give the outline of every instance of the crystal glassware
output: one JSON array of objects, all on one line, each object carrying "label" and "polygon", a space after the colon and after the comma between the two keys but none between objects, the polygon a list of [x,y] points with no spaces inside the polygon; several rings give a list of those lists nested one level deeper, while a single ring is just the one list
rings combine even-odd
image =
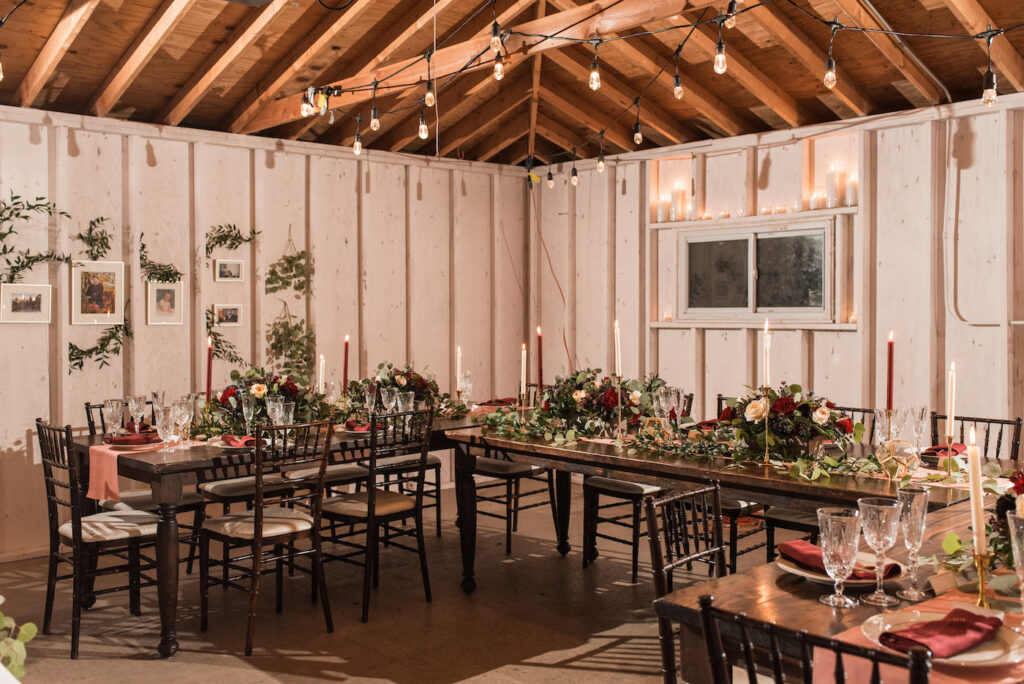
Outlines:
[{"label": "crystal glassware", "polygon": [[415,399],[415,392],[411,391],[407,391],[398,393],[398,408],[399,412],[408,412],[413,411]]},{"label": "crystal glassware", "polygon": [[889,417],[886,409],[875,409],[874,414],[874,444],[880,446],[889,440]]},{"label": "crystal glassware", "polygon": [[1024,517],[1018,515],[1012,511],[1007,512],[1008,533],[1010,537],[1016,573],[1020,584],[1020,590],[1022,594],[1022,600],[1024,600]]},{"label": "crystal glassware", "polygon": [[250,434],[251,430],[251,425],[255,412],[256,398],[250,391],[246,391],[241,394],[240,399],[245,426],[246,434]]},{"label": "crystal glassware", "polygon": [[281,416],[282,424],[289,425],[294,424],[295,402],[283,402],[281,409]]},{"label": "crystal glassware", "polygon": [[876,555],[875,565],[876,583],[876,591],[860,599],[867,604],[882,607],[891,607],[899,604],[899,599],[884,592],[883,586],[885,567],[885,554],[894,544],[899,531],[899,526],[902,509],[902,504],[896,500],[884,498],[860,498],[857,503],[861,515],[862,527],[865,539]]},{"label": "crystal glassware", "polygon": [[919,560],[918,555],[923,541],[926,519],[929,490],[924,487],[914,485],[899,488],[897,498],[902,507],[900,526],[908,553],[910,581],[910,587],[898,591],[897,596],[910,602],[919,602],[928,598],[928,594],[917,587]]},{"label": "crystal glassware", "polygon": [[844,584],[853,570],[858,552],[861,527],[860,511],[854,509],[837,507],[820,507],[817,512],[820,531],[819,538],[821,543],[823,563],[827,573],[834,581],[835,593],[818,598],[823,604],[838,608],[848,608],[858,605],[858,600],[843,593]]},{"label": "crystal glassware", "polygon": [[155,409],[161,408],[165,406],[165,402],[166,392],[162,390],[151,391],[151,400]]},{"label": "crystal glassware", "polygon": [[163,447],[158,453],[170,453],[174,451],[171,445],[174,440],[174,422],[171,413],[171,408],[165,409],[156,409],[156,428],[158,436],[163,443]]},{"label": "crystal glassware", "polygon": [[193,395],[185,395],[180,399],[182,420],[181,422],[180,437],[182,441],[188,439],[190,435],[190,429],[194,414],[194,409],[195,403]]},{"label": "crystal glassware", "polygon": [[377,389],[376,385],[370,384],[363,393],[364,406],[368,417],[374,413],[376,407],[377,393]]},{"label": "crystal glassware", "polygon": [[389,413],[393,412],[397,401],[397,389],[393,387],[382,387],[380,391],[381,397],[381,401],[386,412]]},{"label": "crystal glassware", "polygon": [[916,449],[919,455],[921,452],[921,440],[929,432],[929,410],[927,405],[912,406],[908,411],[907,423],[911,431]]},{"label": "crystal glassware", "polygon": [[124,401],[121,399],[109,399],[104,401],[102,410],[106,427],[108,433],[114,433],[121,426],[124,408]]},{"label": "crystal glassware", "polygon": [[128,398],[127,403],[130,418],[134,421],[136,433],[138,431],[144,416],[146,405],[146,399],[142,396],[133,396]]},{"label": "crystal glassware", "polygon": [[473,386],[472,372],[469,370],[465,370],[461,379],[460,387],[462,392],[462,402],[467,405],[470,405]]}]

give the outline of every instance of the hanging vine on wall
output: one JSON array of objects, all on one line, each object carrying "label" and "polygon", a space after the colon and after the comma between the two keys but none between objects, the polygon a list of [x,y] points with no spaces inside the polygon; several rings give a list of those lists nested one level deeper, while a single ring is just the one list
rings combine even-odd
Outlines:
[{"label": "hanging vine on wall", "polygon": [[314,374],[316,344],[314,331],[306,325],[306,321],[293,316],[284,302],[282,314],[267,327],[267,357],[273,360],[273,368],[278,371],[289,373],[301,384],[308,383]]},{"label": "hanging vine on wall", "polygon": [[75,235],[73,239],[83,242],[86,246],[85,253],[90,261],[98,261],[104,258],[111,248],[112,233],[102,227],[109,220],[105,217],[97,217],[90,221],[85,231]]},{"label": "hanging vine on wall", "polygon": [[214,250],[220,248],[235,251],[244,244],[253,242],[260,232],[255,230],[250,230],[248,235],[244,235],[239,228],[233,224],[214,225],[206,234],[205,254],[207,258],[211,257]]},{"label": "hanging vine on wall", "polygon": [[42,197],[37,197],[33,200],[26,200],[12,192],[8,200],[0,200],[0,256],[4,259],[5,269],[0,281],[8,283],[18,282],[24,274],[38,264],[50,262],[57,263],[71,263],[70,255],[60,254],[53,251],[35,252],[27,250],[18,250],[7,241],[17,235],[17,224],[31,220],[33,214],[58,215],[68,217],[67,213],[56,210],[56,205]]},{"label": "hanging vine on wall", "polygon": [[[312,287],[313,265],[306,249],[290,254],[284,254],[269,267],[265,280],[265,294],[272,294],[285,289],[292,289],[299,295],[312,296]],[[294,248],[290,238],[288,243]]]},{"label": "hanging vine on wall", "polygon": [[234,365],[245,366],[245,361],[238,352],[236,345],[229,341],[216,329],[214,308],[210,306],[205,313],[205,325],[206,331],[212,342],[213,356],[215,359],[224,360]]},{"label": "hanging vine on wall", "polygon": [[162,263],[154,262],[149,259],[147,247],[143,240],[144,234],[140,232],[139,241],[139,263],[146,280],[161,283],[176,283],[182,279],[183,273],[170,263]]},{"label": "hanging vine on wall", "polygon": [[108,366],[113,358],[121,354],[128,339],[132,338],[132,332],[128,321],[124,323],[109,327],[102,334],[94,346],[83,349],[72,343],[68,343],[69,376],[73,371],[83,371],[86,360],[94,360],[100,368]]}]

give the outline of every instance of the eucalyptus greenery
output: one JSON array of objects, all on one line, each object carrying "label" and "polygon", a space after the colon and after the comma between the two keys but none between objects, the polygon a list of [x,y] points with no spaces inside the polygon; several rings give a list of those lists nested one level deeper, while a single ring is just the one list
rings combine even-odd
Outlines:
[{"label": "eucalyptus greenery", "polygon": [[0,281],[8,283],[18,282],[24,274],[38,264],[47,262],[70,263],[70,255],[59,254],[51,250],[40,252],[34,252],[27,250],[18,250],[7,241],[17,235],[16,224],[31,220],[33,214],[69,216],[64,212],[58,211],[54,203],[48,201],[43,197],[27,200],[12,192],[8,200],[0,200],[0,256],[4,259],[5,269]]},{"label": "eucalyptus greenery", "polygon": [[105,217],[97,217],[90,221],[85,231],[76,234],[73,239],[83,242],[86,246],[85,252],[89,260],[96,261],[103,259],[107,254],[111,247],[112,233],[103,227],[109,219]]},{"label": "eucalyptus greenery", "polygon": [[182,279],[183,273],[170,263],[160,263],[150,260],[146,244],[143,240],[144,234],[140,233],[139,240],[139,257],[140,267],[147,281],[163,283],[176,283]]},{"label": "eucalyptus greenery", "polygon": [[[21,679],[25,673],[26,648],[25,644],[33,639],[37,633],[37,627],[32,623],[17,624],[14,619],[0,612],[0,664],[4,667],[17,679]],[[4,602],[4,597],[0,595],[0,604]]]},{"label": "eucalyptus greenery", "polygon": [[271,294],[286,289],[292,289],[300,295],[312,295],[313,264],[306,249],[293,254],[284,254],[270,266],[265,279],[265,294]]},{"label": "eucalyptus greenery", "polygon": [[233,224],[214,225],[206,234],[205,254],[208,259],[216,249],[221,248],[233,251],[245,244],[254,241],[260,231],[250,230],[248,235],[244,235],[238,227]]},{"label": "eucalyptus greenery", "polygon": [[130,326],[127,322],[112,326],[106,329],[99,338],[94,346],[83,349],[72,343],[68,343],[69,375],[74,371],[82,371],[87,360],[93,360],[101,368],[109,365],[112,358],[118,356],[122,351],[128,339],[132,338],[132,332]]},{"label": "eucalyptus greenery", "polygon": [[214,309],[211,307],[205,311],[205,325],[206,331],[212,342],[213,353],[213,357],[221,360],[225,360],[234,365],[244,366],[245,362],[239,353],[236,345],[229,341],[216,329]]},{"label": "eucalyptus greenery", "polygon": [[282,314],[269,325],[266,336],[268,358],[274,360],[273,369],[291,373],[300,384],[308,383],[314,372],[316,343],[314,331],[308,327],[305,320],[294,317],[285,306]]}]

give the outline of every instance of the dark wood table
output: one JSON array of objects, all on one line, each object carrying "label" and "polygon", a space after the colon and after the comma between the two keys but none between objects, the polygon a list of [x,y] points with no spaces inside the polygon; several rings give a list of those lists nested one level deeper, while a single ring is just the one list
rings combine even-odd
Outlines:
[{"label": "dark wood table", "polygon": [[[682,482],[707,484],[718,481],[725,493],[763,504],[813,511],[823,504],[855,505],[858,498],[869,496],[895,497],[898,484],[882,478],[836,476],[811,482],[798,480],[767,466],[751,464],[736,467],[727,459],[718,458],[699,461],[640,451],[630,454],[628,449],[598,442],[580,441],[571,446],[558,446],[538,440],[513,440],[496,436],[482,428],[458,430],[447,437],[455,448],[455,480],[463,569],[462,588],[467,594],[475,590],[476,496],[473,474],[478,456],[504,455],[514,461],[534,464],[555,470],[555,509],[557,548],[563,556],[571,549],[568,532],[571,501],[571,473],[606,476],[670,488]],[[948,488],[935,488],[929,502],[930,510],[938,510],[969,498],[967,490]],[[862,445],[854,445],[854,449],[863,449]]]},{"label": "dark wood table", "polygon": [[[745,613],[750,617],[775,623],[782,627],[830,637],[856,627],[884,609],[862,604],[850,609],[834,609],[820,603],[817,598],[832,591],[831,587],[811,582],[785,572],[772,563],[677,590],[654,602],[657,614],[681,626],[679,643],[681,651],[678,664],[683,681],[695,684],[712,681],[701,627],[698,600],[702,595],[713,595],[716,608]],[[941,539],[951,531],[959,530],[963,536],[970,524],[970,509],[964,504],[929,513],[926,522],[926,538],[920,556],[942,555]],[[890,553],[894,559],[905,560],[906,552],[901,541]],[[863,593],[872,589],[861,590],[846,588],[847,593]],[[932,497],[943,490],[932,487]],[[894,587],[898,582],[887,582]],[[927,574],[922,569],[921,578]]]},{"label": "dark wood table", "polygon": [[[139,453],[125,452],[118,455],[118,474],[123,477],[149,484],[157,507],[159,518],[156,543],[158,599],[161,622],[161,639],[158,650],[162,657],[171,657],[178,649],[175,627],[179,580],[179,534],[177,516],[184,486],[195,474],[211,468],[225,455],[221,448],[199,445],[164,454],[152,451]],[[473,419],[469,416],[456,419],[435,419],[433,426],[432,449],[450,449],[449,436],[452,432],[475,427]],[[89,436],[75,437],[72,447],[73,455],[79,458],[86,488],[88,485],[88,455],[90,447],[102,443],[103,435]],[[367,438],[350,433],[343,433],[332,442],[332,450],[337,452],[367,444]],[[233,454],[231,458],[238,459],[238,454]]]}]

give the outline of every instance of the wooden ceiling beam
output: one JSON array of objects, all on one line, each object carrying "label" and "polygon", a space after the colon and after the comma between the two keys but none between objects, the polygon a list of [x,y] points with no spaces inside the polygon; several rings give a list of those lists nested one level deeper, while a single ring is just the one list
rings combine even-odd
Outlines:
[{"label": "wooden ceiling beam", "polygon": [[28,107],[33,105],[39,94],[50,78],[99,3],[99,0],[71,0],[57,24],[19,85],[15,100],[19,106]]},{"label": "wooden ceiling beam", "polygon": [[500,153],[512,144],[528,135],[529,131],[529,114],[525,112],[507,125],[508,130],[518,132],[507,136],[495,136],[484,141],[472,150],[472,154],[467,154],[467,157],[482,161],[488,161]]},{"label": "wooden ceiling beam", "polygon": [[[698,134],[679,122],[678,118],[667,113],[652,103],[647,102],[642,104],[642,122],[672,143],[688,142],[700,138]],[[592,95],[604,97],[623,109],[632,106],[636,96],[633,90],[626,84],[620,81],[605,69],[601,75],[601,88]],[[574,77],[585,83],[589,77],[590,65],[574,51],[564,50],[548,52],[547,57]],[[615,41],[620,44],[626,41]],[[629,149],[636,148],[632,144]]]},{"label": "wooden ceiling beam", "polygon": [[[520,34],[546,34],[557,32],[563,37],[584,38],[613,34],[648,22],[678,16],[680,0],[594,0],[585,5],[511,27],[516,32],[505,41],[506,50],[519,59],[564,46],[564,40],[531,38]],[[369,99],[369,93],[364,87],[374,79],[380,80],[401,69],[403,80],[417,82],[426,78],[426,61],[415,57],[378,69],[365,77],[352,77],[324,85],[328,87],[341,87],[345,92],[333,103],[338,107],[350,106]],[[437,50],[432,59],[432,73],[437,74],[455,73],[461,69],[474,70],[490,67],[492,63],[488,53],[489,36],[482,36]],[[277,126],[300,118],[301,92],[279,99],[264,108],[257,116],[248,114],[250,108],[243,108],[228,127],[234,133],[249,133]],[[479,55],[483,55],[487,61],[480,61]]]},{"label": "wooden ceiling beam", "polygon": [[231,34],[208,58],[171,100],[159,116],[159,120],[166,124],[177,125],[188,115],[209,92],[217,81],[237,58],[253,45],[262,33],[279,14],[290,6],[293,0],[274,0],[270,3],[250,12]]},{"label": "wooden ceiling beam", "polygon": [[583,142],[576,133],[543,113],[539,113],[537,120],[537,130],[542,136],[562,149],[568,154],[575,148],[580,148]]},{"label": "wooden ceiling beam", "polygon": [[[446,129],[440,137],[440,156],[446,156],[468,142],[493,130],[517,108],[531,97],[528,74],[511,83],[502,85],[502,91],[453,125]],[[392,151],[397,151],[402,148],[391,147]]]},{"label": "wooden ceiling beam", "polygon": [[[940,84],[910,56],[899,38],[885,33],[868,32],[864,34],[876,47],[887,60],[893,64],[897,69],[921,95],[929,103],[933,105],[939,104],[943,98],[943,92]],[[835,0],[839,8],[852,20],[852,24],[862,28],[880,31],[884,29],[873,12],[864,4],[863,0]]]},{"label": "wooden ceiling beam", "polygon": [[[528,151],[531,156],[534,151],[537,123],[538,109],[540,92],[542,61],[542,55],[538,54],[533,57],[532,74],[532,80],[529,111],[530,121],[530,130],[528,138]],[[540,19],[544,16],[546,8],[546,0],[539,0],[537,8],[536,18]]]},{"label": "wooden ceiling beam", "polygon": [[[269,72],[228,118],[227,129],[234,133],[251,132],[262,129],[247,129],[247,124],[254,119],[263,107],[281,92],[292,79],[300,75],[314,79],[327,65],[314,70],[311,63],[331,48],[342,32],[348,28],[366,11],[374,6],[379,0],[356,0],[354,4],[342,13],[330,13],[322,19],[309,36],[298,43]],[[295,109],[292,116],[263,127],[267,128],[303,118],[298,110],[301,94],[295,97]]]},{"label": "wooden ceiling beam", "polygon": [[106,116],[110,112],[172,33],[186,14],[195,4],[197,0],[164,0],[147,24],[104,81],[88,106],[88,111],[97,116]]},{"label": "wooden ceiling beam", "polygon": [[[1017,91],[1024,91],[1024,60],[1008,40],[1004,37],[997,37],[992,41],[991,52],[993,63]],[[978,34],[986,31],[989,26],[998,26],[977,0],[945,0],[945,4],[963,26],[972,34]]]},{"label": "wooden ceiling beam", "polygon": [[632,151],[635,147],[629,135],[617,126],[611,126],[607,127],[595,119],[592,108],[585,110],[574,101],[564,96],[556,90],[542,83],[541,89],[543,102],[552,106],[570,118],[583,124],[596,134],[604,130],[605,141],[614,145],[624,151]]},{"label": "wooden ceiling beam", "polygon": [[[800,31],[772,4],[751,7],[743,13],[742,17],[751,17],[776,38],[780,45],[789,51],[799,61],[820,81],[825,72],[826,53]],[[838,83],[832,92],[858,115],[866,115],[876,110],[877,106],[861,89],[849,75],[840,70],[838,74]]]}]

